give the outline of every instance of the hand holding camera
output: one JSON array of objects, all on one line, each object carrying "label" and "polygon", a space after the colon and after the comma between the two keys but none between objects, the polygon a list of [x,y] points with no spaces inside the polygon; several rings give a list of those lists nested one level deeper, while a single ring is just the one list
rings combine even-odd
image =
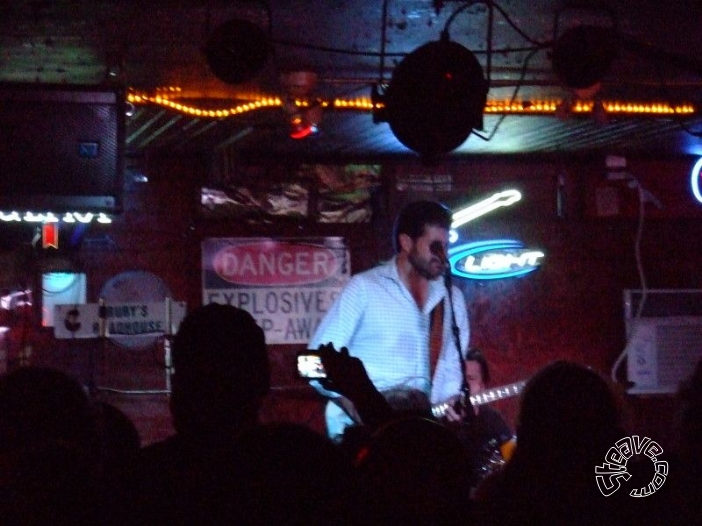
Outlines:
[{"label": "hand holding camera", "polygon": [[321,386],[328,390],[334,391],[351,398],[367,391],[375,389],[360,359],[350,356],[348,349],[343,346],[338,352],[331,342],[320,346],[317,351],[307,350],[297,354],[297,369],[300,377],[310,380],[319,380]]},{"label": "hand holding camera", "polygon": [[392,411],[384,398],[371,381],[361,360],[350,355],[348,349],[343,346],[338,352],[331,342],[320,346],[317,351],[306,350],[297,355],[297,367],[299,376],[309,380],[317,380],[323,388],[341,394],[342,398],[334,400],[354,419],[372,425],[385,420],[391,415]]}]

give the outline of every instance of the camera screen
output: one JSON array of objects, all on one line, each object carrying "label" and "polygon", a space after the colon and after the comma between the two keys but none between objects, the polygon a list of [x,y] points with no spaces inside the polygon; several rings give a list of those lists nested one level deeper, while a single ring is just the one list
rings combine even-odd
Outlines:
[{"label": "camera screen", "polygon": [[326,378],[326,373],[320,356],[315,354],[299,354],[297,357],[297,368],[299,376],[306,378]]}]

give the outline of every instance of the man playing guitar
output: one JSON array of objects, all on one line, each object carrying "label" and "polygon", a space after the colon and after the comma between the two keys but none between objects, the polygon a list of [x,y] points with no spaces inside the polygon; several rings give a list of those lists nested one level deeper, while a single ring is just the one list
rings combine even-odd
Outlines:
[{"label": "man playing guitar", "polygon": [[[525,383],[521,382],[486,392],[486,385],[490,379],[489,367],[486,359],[480,350],[471,348],[466,355],[464,364],[467,382],[470,388],[472,403],[466,408],[468,412],[460,422],[447,422],[446,424],[455,431],[467,450],[473,466],[473,488],[492,471],[500,467],[508,459],[515,444],[514,433],[501,414],[487,403],[496,399],[516,395]],[[434,415],[439,416],[437,406],[434,407]]]},{"label": "man playing guitar", "polygon": [[[446,250],[452,214],[444,205],[433,201],[416,201],[405,206],[396,219],[393,238],[396,254],[390,261],[353,276],[325,316],[310,342],[311,350],[331,343],[337,350],[346,347],[351,355],[362,361],[374,386],[380,391],[401,387],[421,390],[434,404],[454,397],[461,391],[463,375],[460,364],[469,340],[468,319],[464,296],[454,284],[448,288],[442,279],[448,269]],[[328,434],[334,441],[340,441],[346,427],[358,421],[353,404],[345,397],[325,389],[320,383],[312,381],[312,385],[329,400],[325,413]],[[449,419],[460,419],[459,413],[449,406],[446,414]],[[439,343],[431,346],[431,339]]]}]

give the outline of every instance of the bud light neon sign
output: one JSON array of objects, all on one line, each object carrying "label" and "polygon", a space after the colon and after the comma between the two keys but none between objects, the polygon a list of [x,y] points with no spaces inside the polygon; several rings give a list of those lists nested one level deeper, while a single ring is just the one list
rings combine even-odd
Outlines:
[{"label": "bud light neon sign", "polygon": [[482,280],[507,278],[520,276],[534,271],[539,267],[544,256],[542,251],[523,248],[523,244],[518,241],[505,239],[475,242],[449,248],[448,257],[452,274],[459,277]]},{"label": "bud light neon sign", "polygon": [[702,192],[700,188],[700,171],[702,168],[702,158],[700,158],[695,164],[691,172],[690,181],[691,187],[693,194],[698,202],[702,203]]}]

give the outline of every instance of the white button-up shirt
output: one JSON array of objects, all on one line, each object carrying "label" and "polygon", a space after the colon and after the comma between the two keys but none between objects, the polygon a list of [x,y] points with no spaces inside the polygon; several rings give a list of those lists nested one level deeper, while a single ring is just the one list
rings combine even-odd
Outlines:
[{"label": "white button-up shirt", "polygon": [[[336,349],[347,347],[351,355],[359,358],[363,363],[372,382],[381,391],[396,387],[417,388],[428,395],[432,404],[442,402],[454,395],[459,394],[462,383],[461,367],[451,326],[451,309],[444,308],[442,347],[432,381],[429,357],[429,338],[431,311],[441,301],[448,297],[443,279],[431,280],[427,302],[421,310],[408,289],[400,279],[395,258],[388,262],[353,276],[322,321],[309,344],[311,350],[331,342]],[[453,309],[459,330],[461,351],[464,356],[469,340],[469,326],[465,300],[459,288],[452,286]],[[340,407],[330,401],[325,413],[328,435],[337,440],[352,421]],[[312,382],[319,392],[331,398],[340,396]]]}]

